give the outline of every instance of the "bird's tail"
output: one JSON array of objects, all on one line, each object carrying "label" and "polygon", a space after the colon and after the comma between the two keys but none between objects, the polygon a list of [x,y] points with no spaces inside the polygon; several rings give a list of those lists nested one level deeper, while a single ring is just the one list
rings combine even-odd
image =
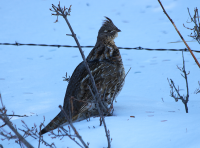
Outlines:
[{"label": "bird's tail", "polygon": [[[68,124],[65,122],[68,122],[67,119],[66,119],[64,114],[63,111],[59,111],[61,112],[48,124],[45,128],[41,130],[40,135],[44,134],[48,132],[57,128],[65,123]],[[96,105],[94,104],[89,104],[88,106],[88,102],[87,104],[84,104],[81,108],[79,112],[80,113],[73,114],[71,119],[73,123],[74,122],[75,122],[83,120],[89,117],[89,116],[84,113],[89,109],[87,108],[91,108],[89,107]]]},{"label": "bird's tail", "polygon": [[62,111],[47,125],[47,126],[41,130],[40,135],[44,134],[59,127],[61,125],[67,122],[67,120],[64,115]]}]

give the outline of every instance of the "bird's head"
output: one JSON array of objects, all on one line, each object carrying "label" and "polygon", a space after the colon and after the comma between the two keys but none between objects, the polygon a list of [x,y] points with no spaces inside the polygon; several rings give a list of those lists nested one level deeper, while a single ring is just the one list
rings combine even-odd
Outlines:
[{"label": "bird's head", "polygon": [[98,33],[97,41],[95,46],[90,53],[87,58],[87,61],[91,61],[96,59],[100,61],[102,61],[106,59],[113,60],[119,59],[118,61],[122,62],[121,61],[121,57],[118,49],[114,42],[114,39],[118,36],[118,32],[122,31],[120,30],[113,24],[112,20],[107,17],[105,17],[106,19],[103,23],[103,24]]},{"label": "bird's head", "polygon": [[121,30],[116,27],[110,18],[106,17],[105,17],[106,19],[103,23],[103,24],[98,33],[98,39],[103,40],[107,40],[112,41],[118,36],[118,32],[121,32]]}]

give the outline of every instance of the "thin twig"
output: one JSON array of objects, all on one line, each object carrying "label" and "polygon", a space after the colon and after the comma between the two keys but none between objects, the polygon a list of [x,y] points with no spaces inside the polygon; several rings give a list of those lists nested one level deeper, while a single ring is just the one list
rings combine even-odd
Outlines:
[{"label": "thin twig", "polygon": [[[41,134],[39,134],[39,139],[38,148],[40,148],[41,136]],[[41,132],[42,123],[39,127],[40,132],[39,133]]]},{"label": "thin twig", "polygon": [[[60,140],[64,138],[66,136],[67,136],[72,140],[78,145],[82,148],[85,148],[75,140],[76,139],[71,137],[74,135],[69,135],[67,130],[62,126],[61,125],[58,129],[58,134],[55,134],[52,130],[49,135],[49,136],[53,135],[55,137],[50,137],[53,139],[54,138],[61,137],[61,139]],[[64,133],[62,133],[63,130]]]},{"label": "thin twig", "polygon": [[[185,70],[185,65],[184,56],[182,52],[183,62],[183,67],[181,68],[178,67],[179,70],[183,72],[184,75],[181,74],[184,78],[186,82],[187,95],[185,96],[181,96],[179,92],[179,89],[177,89],[172,79],[171,78],[169,82],[169,78],[168,81],[171,89],[170,94],[171,92],[171,97],[173,97],[177,103],[178,100],[181,100],[183,103],[185,107],[186,113],[188,113],[188,108],[187,104],[189,100],[189,90],[187,76],[189,73],[187,74]],[[176,93],[177,93],[178,96],[175,95],[173,89],[174,88]]]},{"label": "thin twig", "polygon": [[[99,104],[96,99],[96,104],[98,111],[100,115],[100,120],[103,121],[105,131],[108,143],[108,148],[112,147],[111,146],[110,138],[110,134],[108,132],[105,121],[104,117],[99,107]],[[89,88],[89,89],[93,97],[94,99],[95,97],[92,91],[90,86],[88,84]]]},{"label": "thin twig", "polygon": [[[27,125],[23,120],[20,121],[24,124],[22,125],[26,130],[21,129],[19,127],[19,131],[20,130],[23,132],[24,132],[24,138],[26,135],[26,137],[30,136],[35,139],[39,139],[39,141],[45,145],[50,147],[53,148],[53,146],[56,147],[54,144],[55,143],[50,144],[46,142],[43,138],[43,135],[42,137],[39,133],[38,135],[38,130],[36,124],[34,124],[34,126],[30,129]],[[41,125],[42,127],[44,122],[44,120],[43,123],[40,124],[39,129]]]},{"label": "thin twig", "polygon": [[77,99],[73,97],[70,98],[79,102],[88,103],[94,103],[96,101],[85,101]]},{"label": "thin twig", "polygon": [[[15,134],[18,138],[20,142],[21,142],[25,145],[26,145],[27,148],[34,148],[31,144],[24,139],[13,126],[11,122],[10,123],[8,116],[7,118],[6,114],[2,114],[4,115],[0,115],[0,117],[9,127]],[[0,99],[3,106],[3,103],[3,102],[0,94]],[[1,107],[5,108],[5,106],[4,106]]]},{"label": "thin twig", "polygon": [[194,38],[200,45],[200,24],[198,11],[197,6],[194,10],[194,16],[192,17],[189,11],[189,7],[188,9],[187,7],[189,15],[191,20],[192,21],[187,23],[189,23],[193,22],[195,24],[193,28],[191,28],[185,27],[184,23],[183,25],[184,27],[188,29],[191,30],[195,31],[194,32],[193,36],[191,32],[190,37]]},{"label": "thin twig", "polygon": [[84,146],[85,148],[89,148],[88,147],[85,143],[80,135],[74,126],[72,122],[69,118],[68,116],[61,105],[59,105],[59,107],[63,113],[65,117],[69,122],[69,123],[72,128],[74,132],[77,136],[78,138]]},{"label": "thin twig", "polygon": [[[71,9],[71,5],[68,10],[69,11],[64,11],[66,10],[64,7],[64,9],[60,7],[60,3],[59,3],[57,8],[56,6],[52,4],[52,8],[55,10],[53,11],[57,13],[52,15],[63,16],[72,34],[72,36],[74,39],[78,47],[84,62],[87,70],[89,74],[93,89],[94,89],[95,98],[93,99],[98,99],[96,100],[97,104],[102,101],[101,100],[98,92],[98,91],[95,84],[94,77],[92,75],[88,65],[86,59],[82,50],[79,42],[67,18],[67,15],[70,15]],[[108,132],[106,128],[105,129],[105,130],[107,138],[108,144],[108,148],[112,147],[110,145],[110,138],[108,135],[107,137],[108,133]],[[101,113],[101,110],[98,110],[100,115],[103,120],[104,127],[106,127],[106,124],[104,119]],[[101,105],[100,103],[99,105]],[[103,109],[103,106],[102,107]]]},{"label": "thin twig", "polygon": [[16,139],[18,137],[16,135],[12,135],[9,133],[10,134],[5,134],[5,132],[0,132],[0,135],[5,137],[5,138],[9,140],[12,139]]},{"label": "thin twig", "polygon": [[183,103],[185,104],[186,113],[188,113],[188,109],[187,104],[189,100],[189,92],[188,81],[187,76],[189,73],[187,75],[185,68],[185,64],[183,52],[182,51],[183,65],[182,72],[184,73],[184,77],[186,82],[186,86],[187,92],[186,98]]},{"label": "thin twig", "polygon": [[163,11],[171,22],[176,30],[180,37],[181,38],[188,49],[193,57],[196,63],[199,67],[200,69],[200,65],[198,61],[192,51],[188,45],[179,31],[173,21],[169,16],[165,10],[161,2],[160,1],[160,0],[157,1],[160,3],[160,4],[163,10]]},{"label": "thin twig", "polygon": [[194,93],[197,93],[195,94],[200,93],[200,85],[200,81],[198,81],[199,86],[198,90],[197,88]]},{"label": "thin twig", "polygon": [[[11,115],[7,115],[6,113],[6,116],[9,116],[14,117],[12,116],[21,117],[28,117],[30,116],[24,115],[13,115],[15,114]],[[0,114],[1,115],[3,116],[5,114]]]}]

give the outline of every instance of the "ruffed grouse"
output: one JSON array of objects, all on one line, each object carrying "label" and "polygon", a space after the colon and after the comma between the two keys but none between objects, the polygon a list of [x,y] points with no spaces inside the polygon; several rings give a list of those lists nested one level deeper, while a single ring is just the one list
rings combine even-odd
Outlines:
[{"label": "ruffed grouse", "polygon": [[[87,60],[90,69],[95,81],[100,97],[102,100],[103,104],[107,111],[106,115],[112,114],[113,105],[113,101],[122,88],[124,83],[125,73],[123,64],[119,50],[115,44],[114,40],[118,35],[119,29],[113,24],[112,20],[107,17],[103,24],[98,33],[96,45],[89,54],[86,60]],[[63,108],[68,115],[69,113],[73,123],[87,118],[90,116],[94,116],[99,114],[95,103],[90,91],[89,92],[88,84],[92,88],[91,82],[87,70],[86,70],[84,62],[81,62],[76,68],[73,73],[70,79],[66,92],[64,100],[64,104]],[[68,123],[62,111],[41,131],[40,135],[52,130],[64,124]]]}]

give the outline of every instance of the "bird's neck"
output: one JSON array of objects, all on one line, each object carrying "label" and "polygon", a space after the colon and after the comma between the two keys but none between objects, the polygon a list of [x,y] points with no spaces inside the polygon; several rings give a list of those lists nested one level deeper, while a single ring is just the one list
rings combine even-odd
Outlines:
[{"label": "bird's neck", "polygon": [[87,58],[87,61],[99,60],[100,61],[107,60],[113,62],[122,63],[121,55],[120,54],[119,50],[115,44],[114,40],[110,40],[106,39],[102,40],[103,39],[97,39],[97,42],[95,46],[90,53]]},{"label": "bird's neck", "polygon": [[106,37],[103,38],[97,37],[97,41],[95,46],[98,44],[104,44],[106,47],[107,45],[110,46],[116,47],[114,40],[114,38]]}]

